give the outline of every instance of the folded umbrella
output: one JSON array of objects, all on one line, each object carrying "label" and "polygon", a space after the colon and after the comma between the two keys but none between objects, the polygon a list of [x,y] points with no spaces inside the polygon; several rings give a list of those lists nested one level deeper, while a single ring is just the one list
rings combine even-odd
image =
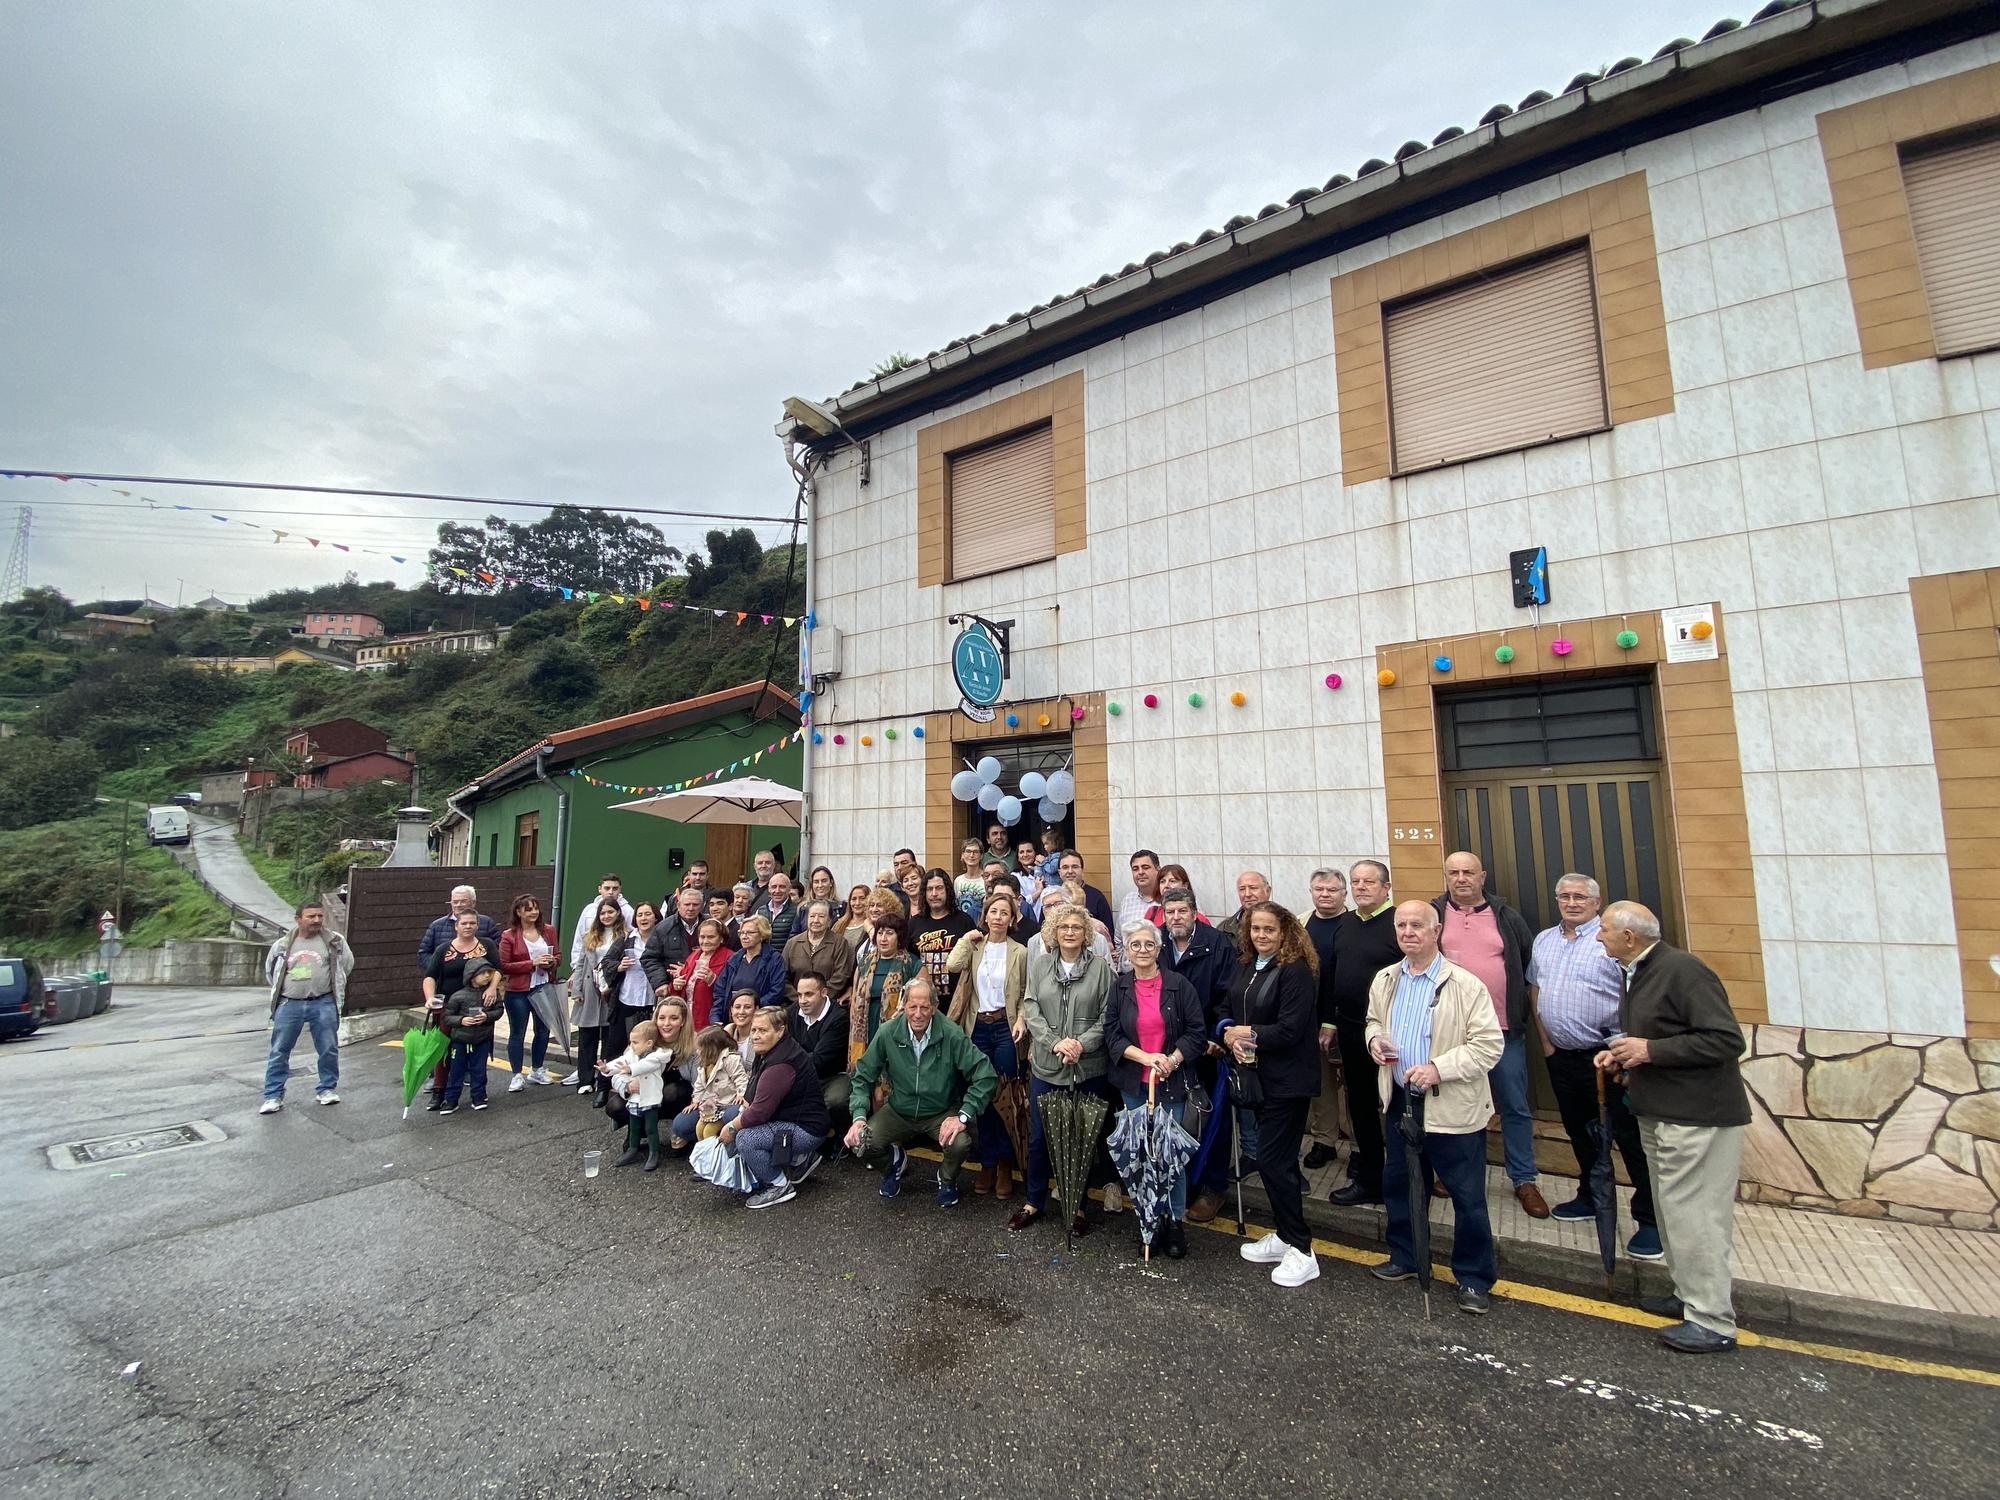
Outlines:
[{"label": "folded umbrella", "polygon": [[1609,1121],[1606,1074],[1601,1068],[1595,1073],[1598,1109],[1596,1118],[1585,1128],[1596,1149],[1586,1185],[1594,1200],[1596,1230],[1607,1295],[1612,1291],[1618,1244],[1618,1215],[1614,1169],[1612,1158],[1613,1136]]},{"label": "folded umbrella", "polygon": [[1027,1141],[1029,1133],[1027,1084],[1016,1075],[999,1079],[991,1106],[998,1117],[1007,1136],[1014,1163],[1024,1171],[1028,1161]]},{"label": "folded umbrella", "polygon": [[1416,1275],[1423,1296],[1426,1321],[1430,1319],[1433,1276],[1430,1237],[1429,1204],[1430,1196],[1423,1169],[1423,1153],[1425,1141],[1424,1112],[1424,1093],[1410,1090],[1405,1096],[1405,1107],[1398,1126],[1405,1158],[1407,1198]]},{"label": "folded umbrella", "polygon": [[559,986],[552,982],[534,986],[527,992],[531,1011],[540,1018],[547,1027],[551,1038],[561,1049],[564,1058],[574,1069],[575,1060],[570,1041],[571,1028],[563,995]]},{"label": "folded umbrella", "polygon": [[445,1033],[436,1027],[434,1015],[427,1015],[423,1024],[406,1031],[403,1041],[403,1118],[407,1119],[411,1104],[417,1092],[422,1089],[437,1065],[449,1050],[450,1042]]},{"label": "folded umbrella", "polygon": [[[1041,1094],[1037,1107],[1042,1111],[1044,1147],[1049,1159],[1054,1189],[1063,1202],[1071,1226],[1083,1203],[1100,1132],[1109,1108],[1106,1100],[1096,1092],[1070,1085]],[[1073,1250],[1073,1233],[1068,1241]]]},{"label": "folded umbrella", "polygon": [[1150,1261],[1150,1248],[1158,1227],[1168,1216],[1174,1183],[1199,1144],[1169,1111],[1157,1105],[1156,1082],[1149,1072],[1146,1104],[1122,1111],[1108,1141],[1111,1158],[1125,1184],[1140,1223],[1144,1259]]}]

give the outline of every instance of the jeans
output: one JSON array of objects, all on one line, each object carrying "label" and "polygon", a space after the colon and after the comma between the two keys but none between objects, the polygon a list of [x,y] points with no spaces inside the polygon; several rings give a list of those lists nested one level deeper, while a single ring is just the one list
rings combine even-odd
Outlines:
[{"label": "jeans", "polygon": [[[683,1110],[674,1116],[670,1130],[672,1136],[691,1143],[696,1139],[696,1131],[700,1121],[697,1109],[691,1107]],[[740,1105],[731,1105],[722,1107],[713,1123],[719,1127],[734,1119],[740,1112]]]},{"label": "jeans", "polygon": [[487,1073],[492,1050],[492,1040],[490,1034],[473,1043],[453,1041],[449,1055],[449,1071],[443,1102],[449,1108],[457,1103],[463,1086],[469,1079],[472,1103],[484,1103],[487,1096]]},{"label": "jeans", "polygon": [[283,999],[273,1017],[273,1031],[262,1094],[265,1100],[282,1100],[290,1070],[290,1057],[302,1030],[309,1028],[318,1061],[318,1092],[336,1090],[339,1078],[338,1049],[338,1014],[334,997],[330,994],[301,1000]]},{"label": "jeans", "polygon": [[[1029,1161],[1025,1166],[1026,1204],[1038,1210],[1045,1208],[1050,1189],[1051,1168],[1046,1148],[1040,1100],[1045,1096],[1068,1086],[1047,1083],[1038,1077],[1031,1077],[1029,1084]],[[1108,1158],[1103,1148],[1101,1131],[1084,1190],[1108,1180]],[[1104,1080],[1100,1078],[1084,1080],[1073,1086],[1081,1091],[1101,1095],[1105,1092]],[[1064,1205],[1073,1213],[1084,1211],[1084,1201]]]},{"label": "jeans", "polygon": [[531,1018],[534,1032],[530,1062],[534,1069],[541,1070],[546,1059],[550,1036],[548,1023],[532,1006],[529,999],[530,991],[508,991],[505,995],[505,1007],[509,1029],[507,1050],[510,1067],[517,1074],[523,1070],[524,1044]]},{"label": "jeans", "polygon": [[[1170,1188],[1168,1208],[1170,1220],[1177,1222],[1185,1218],[1187,1199],[1187,1181],[1185,1165],[1176,1173]],[[1147,1103],[1144,1093],[1121,1092],[1124,1107],[1129,1110],[1143,1109]],[[1158,1108],[1179,1124],[1183,1119],[1183,1103],[1159,1101]]]},{"label": "jeans", "polygon": [[[994,1019],[977,1018],[971,1032],[971,1041],[991,1062],[998,1078],[1004,1081],[1013,1078],[1018,1070],[1017,1050],[1005,1015],[1003,1011]],[[983,1167],[992,1167],[1003,1161],[1011,1161],[1013,1153],[1011,1142],[996,1109],[989,1106],[976,1123],[978,1158]]]},{"label": "jeans", "polygon": [[1495,1109],[1501,1117],[1505,1167],[1508,1177],[1517,1186],[1535,1183],[1537,1176],[1533,1139],[1533,1124],[1528,1098],[1526,1038],[1517,1032],[1507,1031],[1500,1060],[1488,1072]]},{"label": "jeans", "polygon": [[773,1121],[739,1130],[735,1140],[737,1154],[759,1189],[769,1186],[793,1167],[803,1164],[817,1152],[825,1138],[805,1131],[794,1124]]},{"label": "jeans", "polygon": [[[1426,1131],[1421,1157],[1446,1187],[1453,1203],[1454,1231],[1451,1266],[1459,1285],[1485,1292],[1497,1281],[1497,1258],[1491,1233],[1486,1194],[1486,1151],[1484,1130],[1461,1135]],[[1396,1087],[1384,1119],[1389,1144],[1384,1163],[1383,1185],[1387,1222],[1386,1237],[1391,1259],[1398,1266],[1416,1268],[1405,1148],[1400,1129],[1407,1095]]]},{"label": "jeans", "polygon": [[1365,1020],[1340,1020],[1336,1027],[1338,1050],[1346,1083],[1347,1106],[1355,1144],[1348,1165],[1348,1184],[1361,1187],[1369,1196],[1381,1196],[1383,1183],[1384,1137],[1378,1094],[1378,1066],[1367,1052],[1365,1041]]},{"label": "jeans", "polygon": [[[1581,1175],[1576,1198],[1582,1203],[1595,1207],[1590,1177],[1597,1149],[1589,1129],[1598,1119],[1596,1088],[1595,1048],[1571,1049],[1559,1048],[1545,1059],[1564,1127],[1577,1158]],[[1614,1144],[1625,1163],[1633,1188],[1631,1207],[1633,1219],[1640,1225],[1656,1224],[1650,1178],[1639,1127],[1628,1106],[1623,1086],[1606,1081],[1607,1110]]]},{"label": "jeans", "polygon": [[1268,1100],[1257,1108],[1257,1168],[1271,1207],[1275,1230],[1285,1245],[1311,1254],[1311,1234],[1303,1213],[1303,1176],[1299,1153],[1313,1101],[1309,1098]]}]

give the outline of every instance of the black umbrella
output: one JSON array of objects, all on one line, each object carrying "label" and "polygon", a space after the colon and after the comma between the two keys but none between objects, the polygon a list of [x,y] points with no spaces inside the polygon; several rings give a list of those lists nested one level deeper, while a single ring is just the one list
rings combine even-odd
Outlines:
[{"label": "black umbrella", "polygon": [[1429,1194],[1423,1170],[1423,1153],[1425,1140],[1424,1113],[1424,1094],[1420,1091],[1408,1091],[1405,1096],[1405,1108],[1399,1124],[1405,1157],[1407,1198],[1416,1275],[1423,1296],[1426,1321],[1430,1319],[1433,1276],[1430,1239]]},{"label": "black umbrella", "polygon": [[1607,1295],[1612,1291],[1618,1244],[1618,1215],[1614,1169],[1612,1159],[1613,1133],[1609,1122],[1606,1077],[1603,1069],[1596,1071],[1597,1116],[1585,1129],[1596,1147],[1586,1186],[1593,1196],[1596,1229]]}]

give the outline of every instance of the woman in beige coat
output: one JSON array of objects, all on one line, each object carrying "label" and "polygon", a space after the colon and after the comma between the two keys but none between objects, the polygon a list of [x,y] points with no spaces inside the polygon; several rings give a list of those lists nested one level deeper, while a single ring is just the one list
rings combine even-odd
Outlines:
[{"label": "woman in beige coat", "polygon": [[[1026,949],[1009,935],[1018,917],[1018,898],[1007,889],[996,889],[985,898],[978,927],[960,938],[946,960],[946,970],[954,976],[950,1016],[992,1064],[1003,1085],[1019,1071],[1019,1044],[1026,1038],[1022,1007],[1028,966]],[[1011,1195],[1015,1166],[1011,1141],[995,1108],[990,1105],[978,1122],[978,1149],[981,1166],[973,1191],[1004,1197]]]}]

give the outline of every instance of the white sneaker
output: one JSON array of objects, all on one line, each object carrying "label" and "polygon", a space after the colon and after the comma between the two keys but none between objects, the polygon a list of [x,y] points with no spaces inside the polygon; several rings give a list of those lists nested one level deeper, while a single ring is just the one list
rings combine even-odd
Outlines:
[{"label": "white sneaker", "polygon": [[507,1092],[512,1093],[524,1090],[528,1082],[528,1076],[517,1072],[510,1081]]},{"label": "white sneaker", "polygon": [[1281,1261],[1272,1270],[1271,1279],[1275,1284],[1286,1287],[1296,1287],[1304,1285],[1320,1275],[1316,1254],[1291,1247],[1286,1247]]},{"label": "white sneaker", "polygon": [[315,1097],[318,1104],[325,1106],[337,1105],[340,1101],[340,1097],[335,1090],[325,1090],[317,1093]]},{"label": "white sneaker", "polygon": [[1240,1258],[1252,1263],[1276,1265],[1285,1259],[1289,1249],[1276,1232],[1271,1232],[1256,1240],[1243,1243],[1239,1248]]},{"label": "white sneaker", "polygon": [[266,1099],[260,1106],[259,1113],[266,1115],[278,1113],[282,1110],[283,1106],[282,1100],[276,1099]]},{"label": "white sneaker", "polygon": [[528,1071],[527,1078],[530,1083],[540,1086],[553,1084],[554,1080],[550,1077],[545,1068],[536,1068]]},{"label": "white sneaker", "polygon": [[577,1071],[573,1071],[560,1080],[562,1086],[576,1086],[580,1080],[580,1075]]}]

